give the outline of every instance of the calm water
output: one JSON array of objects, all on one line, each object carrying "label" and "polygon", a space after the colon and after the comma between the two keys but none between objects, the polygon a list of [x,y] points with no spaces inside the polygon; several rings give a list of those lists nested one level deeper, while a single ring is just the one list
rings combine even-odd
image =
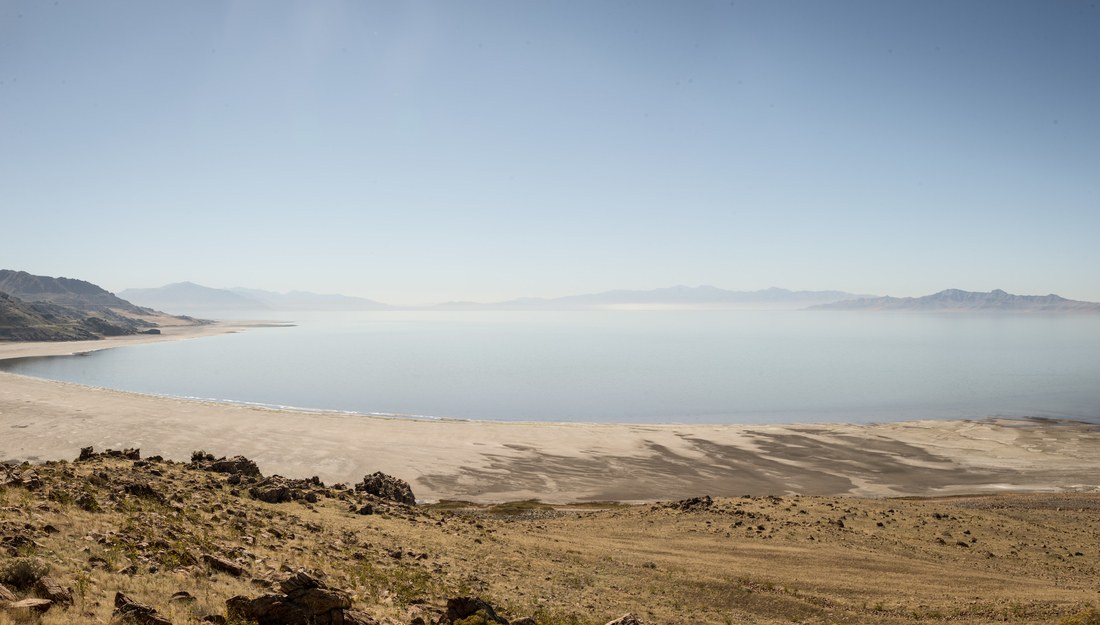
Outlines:
[{"label": "calm water", "polygon": [[297,315],[298,327],[254,329],[238,334],[109,350],[83,356],[9,361],[0,368],[29,375],[147,393],[293,407],[445,418],[617,422],[728,422],[883,421],[922,418],[1009,416],[1046,416],[1100,421],[1100,317],[1074,316],[705,311],[578,312],[382,312]]}]

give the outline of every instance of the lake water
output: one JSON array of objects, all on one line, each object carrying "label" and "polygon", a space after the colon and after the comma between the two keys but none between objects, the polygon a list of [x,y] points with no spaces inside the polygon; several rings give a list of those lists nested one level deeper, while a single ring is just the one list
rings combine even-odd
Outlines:
[{"label": "lake water", "polygon": [[358,413],[470,419],[656,423],[771,423],[1033,416],[1100,421],[1100,316],[1079,316],[723,311],[588,311],[580,312],[379,312],[298,314],[295,327],[259,328],[236,334],[107,350],[79,356],[0,361],[0,368],[22,374],[144,393]]}]

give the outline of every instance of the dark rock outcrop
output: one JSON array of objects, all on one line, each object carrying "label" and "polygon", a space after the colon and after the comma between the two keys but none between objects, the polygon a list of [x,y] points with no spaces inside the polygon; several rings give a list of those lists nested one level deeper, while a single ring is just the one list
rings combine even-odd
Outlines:
[{"label": "dark rock outcrop", "polygon": [[135,625],[172,625],[170,621],[158,614],[157,610],[152,607],[132,600],[121,592],[115,593],[113,617],[124,623],[131,623]]},{"label": "dark rock outcrop", "polygon": [[228,618],[255,622],[259,625],[342,625],[372,622],[364,614],[349,611],[352,600],[347,592],[329,588],[320,580],[303,571],[299,571],[279,584],[280,594],[268,594],[252,599],[238,595],[227,600]]},{"label": "dark rock outcrop", "polygon": [[270,503],[281,503],[291,501],[305,501],[309,503],[316,503],[320,496],[328,494],[319,478],[315,477],[308,479],[291,479],[276,475],[264,479],[250,488],[249,493],[253,498]]},{"label": "dark rock outcrop", "polygon": [[708,495],[686,499],[675,502],[664,504],[665,508],[678,510],[688,512],[694,512],[708,510],[713,506],[713,499]]},{"label": "dark rock outcrop", "polygon": [[480,616],[485,623],[496,623],[502,625],[509,625],[508,620],[496,613],[495,609],[488,603],[478,597],[456,597],[448,599],[446,611],[436,620],[436,625],[447,625],[464,620],[476,615]]},{"label": "dark rock outcrop", "polygon": [[236,456],[232,458],[216,458],[211,454],[199,450],[192,453],[191,464],[194,468],[215,472],[248,477],[263,477],[255,462],[243,456]]},{"label": "dark rock outcrop", "polygon": [[409,484],[404,480],[379,472],[364,476],[362,483],[355,484],[355,490],[411,506],[416,504],[416,500]]},{"label": "dark rock outcrop", "polygon": [[115,458],[131,460],[137,461],[141,459],[140,453],[140,449],[134,448],[129,448],[122,450],[118,450],[108,449],[103,452],[95,452],[93,446],[81,448],[79,456],[75,461],[78,462],[90,461],[98,457]]}]

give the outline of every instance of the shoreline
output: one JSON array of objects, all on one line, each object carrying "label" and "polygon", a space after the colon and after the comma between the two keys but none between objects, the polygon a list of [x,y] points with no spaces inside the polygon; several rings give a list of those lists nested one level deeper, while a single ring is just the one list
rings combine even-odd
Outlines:
[{"label": "shoreline", "polygon": [[[225,456],[244,455],[256,461],[264,473],[300,477],[316,475],[327,482],[357,482],[365,475],[380,470],[409,481],[420,500],[461,499],[481,503],[534,499],[552,503],[595,501],[640,502],[702,496],[780,495],[931,496],[1017,492],[1100,491],[1100,425],[1051,419],[934,420],[878,423],[793,423],[780,425],[563,423],[454,420],[293,409],[134,393],[0,372],[0,461],[73,460],[85,445],[103,449],[141,448],[142,454],[186,461],[194,449]],[[60,355],[235,332],[264,325],[257,322],[220,322],[199,326],[168,326],[158,334],[58,343],[0,343],[0,359]]]},{"label": "shoreline", "polygon": [[98,340],[70,341],[0,341],[0,360],[57,356],[69,356],[128,346],[132,346],[171,341],[186,340],[239,332],[250,328],[286,326],[292,324],[268,321],[211,321],[202,324],[166,323],[162,322],[156,329],[160,330],[161,334],[137,334],[102,338]]}]

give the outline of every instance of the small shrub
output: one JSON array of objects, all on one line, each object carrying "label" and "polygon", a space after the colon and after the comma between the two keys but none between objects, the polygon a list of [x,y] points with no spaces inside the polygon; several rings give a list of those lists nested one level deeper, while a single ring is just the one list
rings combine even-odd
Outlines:
[{"label": "small shrub", "polygon": [[0,566],[0,583],[22,589],[30,587],[49,572],[50,568],[49,564],[39,558],[17,557]]}]

